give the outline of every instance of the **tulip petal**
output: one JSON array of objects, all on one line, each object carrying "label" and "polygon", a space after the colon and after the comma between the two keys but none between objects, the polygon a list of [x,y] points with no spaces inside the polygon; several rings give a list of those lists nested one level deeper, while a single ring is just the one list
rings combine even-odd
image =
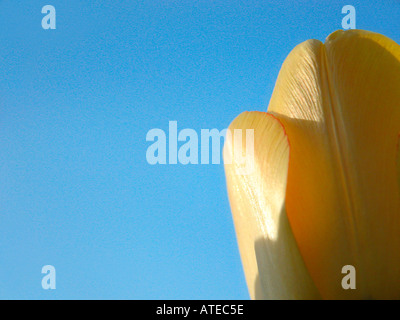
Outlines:
[{"label": "tulip petal", "polygon": [[[238,146],[235,141],[227,139],[224,148],[224,160],[228,191],[241,257],[251,299],[311,299],[320,297],[305,266],[291,231],[284,207],[289,157],[289,145],[284,128],[280,122],[270,114],[259,112],[245,112],[238,116],[229,127],[230,133],[238,129],[244,132],[248,129],[254,129],[254,170],[247,174],[243,174],[242,166],[235,161],[227,163],[228,158],[235,159]],[[243,136],[240,142],[243,154],[249,146]]]},{"label": "tulip petal", "polygon": [[[310,40],[296,47],[283,64],[268,110],[282,122],[286,130],[291,146],[286,198],[287,215],[296,240],[310,274],[323,298],[400,298],[400,198],[397,169],[398,163],[396,147],[400,125],[400,46],[382,35],[360,30],[336,31],[327,38],[325,45],[316,40]],[[341,283],[344,276],[341,272],[344,265],[352,265],[356,268],[357,290],[344,290]]]},{"label": "tulip petal", "polygon": [[397,150],[397,169],[398,179],[399,191],[399,195],[400,193],[400,133],[398,137]]}]

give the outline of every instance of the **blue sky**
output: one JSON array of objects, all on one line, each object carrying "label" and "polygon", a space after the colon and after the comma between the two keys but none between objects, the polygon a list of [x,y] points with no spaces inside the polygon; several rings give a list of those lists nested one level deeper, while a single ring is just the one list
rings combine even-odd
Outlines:
[{"label": "blue sky", "polygon": [[[146,150],[152,144],[146,140],[146,133],[154,127],[168,131],[168,121],[177,121],[179,129],[223,129],[244,110],[266,110],[281,64],[292,48],[301,42],[313,38],[323,40],[332,32],[341,28],[343,5],[351,4],[356,8],[357,28],[379,32],[400,43],[400,1],[284,1],[278,4],[274,1],[145,1],[77,0],[22,1],[0,0],[0,299],[248,299],[228,201],[222,165],[149,165],[146,160]],[[41,268],[49,264],[56,268],[57,290],[43,290]],[[48,3],[56,8],[56,30],[43,30],[41,8]]]}]

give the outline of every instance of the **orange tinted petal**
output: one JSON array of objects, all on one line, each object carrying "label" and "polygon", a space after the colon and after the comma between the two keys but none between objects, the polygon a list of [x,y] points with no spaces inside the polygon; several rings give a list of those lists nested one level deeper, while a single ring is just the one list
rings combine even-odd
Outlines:
[{"label": "orange tinted petal", "polygon": [[[291,144],[291,152],[286,199],[287,212],[293,232],[307,267],[316,285],[324,298],[400,298],[400,202],[396,163],[396,146],[400,123],[400,50],[398,45],[384,36],[364,31],[351,30],[334,32],[327,40],[325,45],[315,40],[308,41],[295,48],[286,60],[280,73],[268,110],[281,120],[284,125]],[[357,273],[357,290],[345,290],[341,287],[342,267],[348,264],[355,266]]]}]

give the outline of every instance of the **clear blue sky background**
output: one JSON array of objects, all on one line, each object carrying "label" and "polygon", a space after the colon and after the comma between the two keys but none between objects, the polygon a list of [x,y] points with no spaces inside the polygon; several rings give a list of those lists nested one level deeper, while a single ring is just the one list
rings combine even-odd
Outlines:
[{"label": "clear blue sky background", "polygon": [[[223,165],[149,165],[146,161],[146,133],[153,128],[168,130],[168,121],[178,120],[178,129],[224,129],[241,112],[247,110],[266,110],[280,66],[294,45],[311,38],[324,40],[329,33],[341,28],[341,8],[349,3],[357,9],[357,28],[380,32],[400,43],[400,1],[280,1],[194,1],[36,0],[22,1],[0,0],[0,299],[249,299],[240,260],[227,196]],[[57,290],[43,290],[41,268],[47,264],[55,265],[57,273]],[[43,30],[41,7],[52,4],[57,12],[57,30]]]}]

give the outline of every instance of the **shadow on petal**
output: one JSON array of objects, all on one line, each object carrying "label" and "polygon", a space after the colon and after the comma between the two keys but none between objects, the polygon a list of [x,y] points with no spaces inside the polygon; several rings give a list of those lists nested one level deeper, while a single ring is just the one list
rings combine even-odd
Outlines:
[{"label": "shadow on petal", "polygon": [[268,299],[279,300],[277,299],[289,300],[298,299],[302,300],[321,299],[309,275],[303,262],[294,239],[290,230],[290,226],[286,216],[286,212],[283,208],[282,210],[277,228],[277,235],[276,239],[270,239],[266,237],[255,240],[254,247],[258,270],[254,286],[254,298],[258,300]]}]

